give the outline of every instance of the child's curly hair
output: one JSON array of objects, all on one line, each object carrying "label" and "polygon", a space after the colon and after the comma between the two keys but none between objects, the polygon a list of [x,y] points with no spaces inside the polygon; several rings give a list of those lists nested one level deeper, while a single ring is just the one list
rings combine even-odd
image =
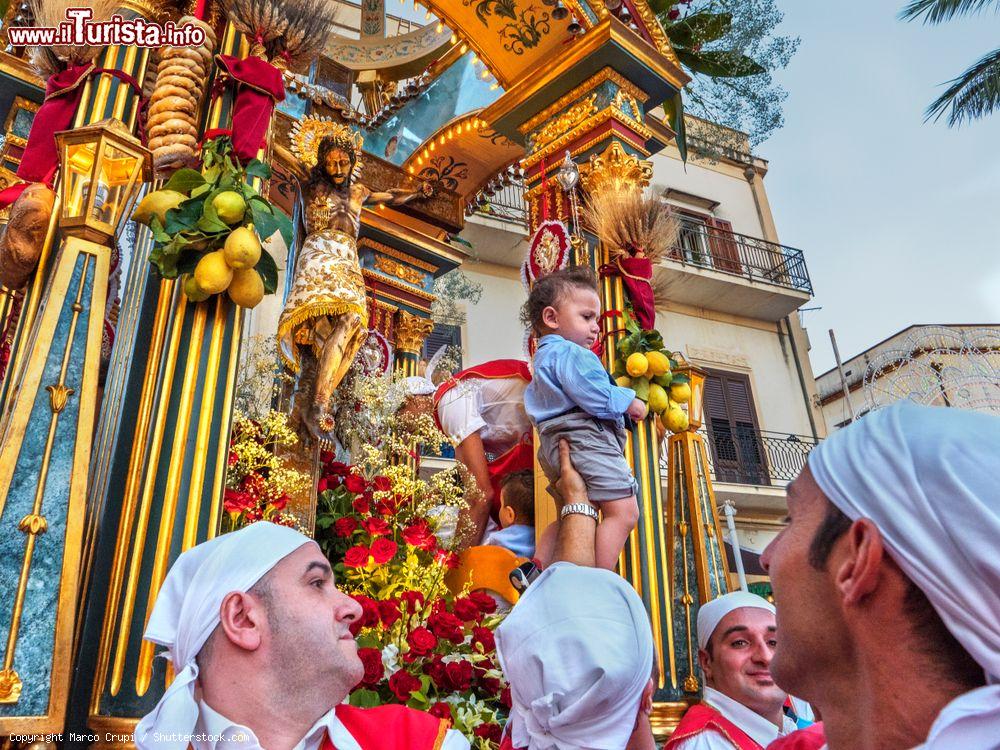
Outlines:
[{"label": "child's curly hair", "polygon": [[522,324],[530,328],[537,335],[545,332],[542,320],[543,310],[547,307],[556,305],[571,289],[585,289],[598,292],[598,282],[594,271],[588,266],[572,266],[552,273],[536,281],[527,300],[522,307],[520,317]]}]

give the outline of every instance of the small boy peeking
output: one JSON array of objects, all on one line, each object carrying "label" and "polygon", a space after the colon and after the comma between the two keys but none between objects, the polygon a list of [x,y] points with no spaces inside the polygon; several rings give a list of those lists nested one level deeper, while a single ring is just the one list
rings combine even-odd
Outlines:
[{"label": "small boy peeking", "polygon": [[531,560],[535,555],[534,495],[534,479],[532,470],[511,472],[501,480],[499,520],[501,528],[487,535],[484,544],[504,547],[517,556]]}]

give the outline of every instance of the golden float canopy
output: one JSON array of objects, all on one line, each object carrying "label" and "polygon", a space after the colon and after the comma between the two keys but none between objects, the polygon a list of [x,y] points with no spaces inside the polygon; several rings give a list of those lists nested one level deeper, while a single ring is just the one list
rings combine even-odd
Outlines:
[{"label": "golden float canopy", "polygon": [[67,234],[103,244],[109,243],[113,238],[123,217],[127,214],[143,183],[151,178],[151,154],[118,119],[107,119],[92,125],[57,133],[55,137],[59,148],[61,173],[60,184],[61,211],[60,227]]}]

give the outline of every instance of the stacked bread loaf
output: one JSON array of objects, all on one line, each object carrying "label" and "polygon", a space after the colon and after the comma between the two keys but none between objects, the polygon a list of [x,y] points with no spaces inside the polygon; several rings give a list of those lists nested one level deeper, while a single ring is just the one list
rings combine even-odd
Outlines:
[{"label": "stacked bread loaf", "polygon": [[160,50],[155,86],[150,97],[147,122],[148,144],[154,155],[154,165],[158,171],[167,170],[194,162],[198,136],[198,115],[212,63],[216,40],[215,34],[208,24],[191,16],[184,16],[177,25],[183,27],[187,22],[205,29],[205,41],[200,47],[168,47]]}]

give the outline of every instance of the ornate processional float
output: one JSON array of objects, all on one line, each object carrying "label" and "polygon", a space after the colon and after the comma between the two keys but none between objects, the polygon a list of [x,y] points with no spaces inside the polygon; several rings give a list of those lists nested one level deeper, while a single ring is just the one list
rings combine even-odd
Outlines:
[{"label": "ornate processional float", "polygon": [[[670,430],[668,497],[662,497],[657,424],[650,418],[633,431],[627,451],[639,482],[642,517],[618,568],[647,602],[661,666],[654,728],[665,735],[701,689],[693,652],[696,607],[727,587],[727,573],[700,436],[700,373],[674,358],[642,316],[646,265],[654,248],[625,246],[577,210],[607,191],[640,197],[650,178],[647,158],[676,137],[679,92],[689,80],[647,0],[625,0],[614,8],[587,0],[431,2],[439,23],[385,39],[385,7],[366,3],[369,20],[358,41],[335,36],[333,4],[320,0],[231,0],[190,4],[111,0],[93,7],[94,22],[119,15],[203,30],[201,44],[154,49],[115,45],[92,50],[10,48],[0,54],[0,92],[12,115],[0,159],[7,223],[0,247],[3,323],[0,488],[0,735],[76,732],[104,745],[122,745],[172,677],[141,634],[168,567],[181,551],[243,523],[266,518],[300,526],[316,536],[365,612],[358,634],[367,675],[350,699],[361,706],[394,700],[446,716],[483,748],[496,745],[507,702],[492,643],[496,603],[456,583],[457,537],[442,532],[442,510],[462,508],[474,484],[461,466],[423,480],[415,474],[419,446],[431,451],[445,440],[428,418],[405,414],[396,380],[417,374],[431,320],[435,280],[459,266],[468,254],[459,240],[464,208],[501,176],[523,171],[534,250],[526,262],[536,277],[568,262],[601,269],[606,322],[606,364],[618,377],[645,380]],[[49,2],[12,4],[3,25],[59,25],[65,7]],[[651,114],[663,102],[673,102],[674,124]],[[539,523],[551,510],[539,500]]]}]

